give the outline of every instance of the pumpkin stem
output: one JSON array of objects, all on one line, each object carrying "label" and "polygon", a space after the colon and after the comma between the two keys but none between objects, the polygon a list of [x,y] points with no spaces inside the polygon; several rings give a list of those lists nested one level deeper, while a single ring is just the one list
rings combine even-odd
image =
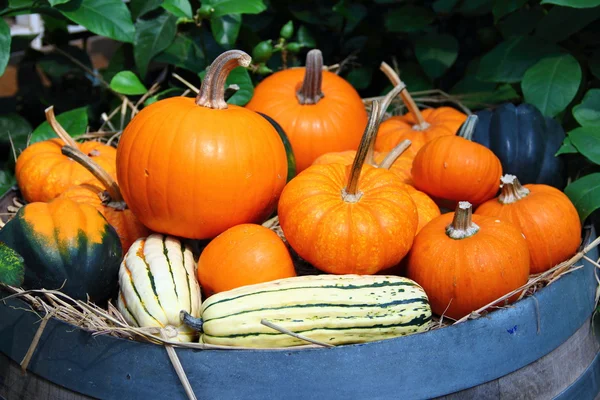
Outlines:
[{"label": "pumpkin stem", "polygon": [[225,100],[225,86],[226,80],[230,72],[235,68],[239,66],[246,67],[250,65],[252,59],[248,54],[240,50],[230,50],[223,53],[216,58],[209,67],[201,86],[195,101],[197,105],[213,109],[227,109],[228,106]]},{"label": "pumpkin stem", "polygon": [[[417,124],[413,126],[413,130],[422,131],[427,129],[430,125],[428,122],[426,122],[414,100],[410,94],[407,90],[403,90],[400,94],[404,104],[417,122]],[[390,65],[382,61],[380,69],[392,83],[395,87],[403,83],[398,75]]]},{"label": "pumpkin stem", "polygon": [[324,95],[322,91],[323,63],[322,55],[321,51],[317,49],[313,49],[308,52],[306,59],[305,74],[302,84],[298,90],[296,96],[300,104],[307,105],[317,104]]},{"label": "pumpkin stem", "polygon": [[452,223],[446,227],[446,234],[453,239],[464,239],[472,236],[478,232],[480,228],[472,220],[472,205],[467,201],[460,201],[456,209]]},{"label": "pumpkin stem", "polygon": [[66,145],[70,146],[74,148],[78,148],[78,144],[75,141],[62,126],[57,120],[54,111],[53,106],[49,106],[45,111],[46,119],[50,126],[57,135],[64,143]]},{"label": "pumpkin stem", "polygon": [[501,193],[498,198],[499,202],[503,204],[510,204],[520,200],[530,194],[530,190],[522,186],[516,176],[511,174],[507,174],[501,177],[501,189],[502,187]]},{"label": "pumpkin stem", "polygon": [[406,138],[396,146],[390,151],[379,165],[378,168],[389,169],[405,150],[409,148],[412,142]]},{"label": "pumpkin stem", "polygon": [[471,141],[475,130],[476,125],[478,122],[478,116],[473,114],[468,116],[466,120],[462,125],[457,133],[457,136],[459,136]]},{"label": "pumpkin stem", "polygon": [[342,189],[342,197],[344,201],[352,203],[358,202],[362,196],[362,192],[358,191],[358,182],[369,148],[370,144],[374,139],[377,133],[379,125],[381,121],[380,104],[376,99],[372,104],[371,112],[369,116],[369,120],[364,132],[352,166],[346,188]]},{"label": "pumpkin stem", "polygon": [[181,309],[180,314],[180,318],[183,323],[188,326],[197,331],[202,332],[203,332],[203,320],[200,318],[196,318],[191,315],[186,311]]},{"label": "pumpkin stem", "polygon": [[96,179],[98,179],[106,189],[110,197],[110,201],[115,202],[123,202],[123,198],[117,183],[107,172],[90,157],[77,148],[69,146],[63,146],[61,149],[62,154],[72,159],[92,173]]}]

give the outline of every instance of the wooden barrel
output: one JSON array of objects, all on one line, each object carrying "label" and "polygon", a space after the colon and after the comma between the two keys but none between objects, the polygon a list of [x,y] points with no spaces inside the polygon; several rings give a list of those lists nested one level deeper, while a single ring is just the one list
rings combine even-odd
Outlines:
[{"label": "wooden barrel", "polygon": [[[254,399],[275,398],[298,399],[332,398],[405,399],[498,399],[503,398],[544,399],[594,399],[600,391],[599,341],[592,331],[590,320],[595,307],[596,282],[593,264],[582,260],[583,267],[563,276],[555,282],[510,307],[497,310],[481,318],[430,332],[369,343],[328,348],[275,350],[176,350],[198,399]],[[0,303],[0,387],[0,395],[7,399],[76,399],[89,397],[107,399],[185,399],[185,393],[163,347],[109,336],[93,336],[88,332],[58,320],[49,320],[29,365],[27,376],[22,375],[16,365],[25,355],[37,329],[39,318],[20,300],[12,298]],[[592,259],[599,259],[595,248],[587,255]]]}]

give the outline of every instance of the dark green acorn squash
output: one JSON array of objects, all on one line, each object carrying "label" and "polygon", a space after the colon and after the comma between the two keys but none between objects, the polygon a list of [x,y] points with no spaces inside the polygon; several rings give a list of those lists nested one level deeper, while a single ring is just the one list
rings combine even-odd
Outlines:
[{"label": "dark green acorn squash", "polygon": [[27,289],[58,289],[62,286],[61,291],[75,299],[86,300],[88,295],[92,302],[102,303],[115,294],[118,287],[118,273],[122,256],[120,240],[115,230],[92,205],[77,203],[69,199],[58,198],[48,203],[37,202],[28,204],[20,209],[14,218],[10,220],[0,232],[0,240],[23,257],[25,264],[25,273],[23,287]]},{"label": "dark green acorn squash", "polygon": [[261,116],[265,118],[275,129],[279,135],[284,145],[287,157],[288,173],[286,182],[289,182],[296,174],[296,165],[295,158],[291,144],[285,132],[281,126],[277,122],[267,115],[262,113],[258,112]]},{"label": "dark green acorn squash", "polygon": [[566,186],[567,177],[564,162],[561,158],[555,156],[565,137],[565,133],[559,123],[553,119],[544,117],[540,111],[534,106],[529,104],[523,104],[516,106],[510,103],[504,103],[493,111],[485,110],[477,112],[479,121],[472,136],[472,140],[489,148],[497,155],[501,162],[504,173],[518,176],[521,183],[526,184],[534,183],[550,185],[562,190]]}]

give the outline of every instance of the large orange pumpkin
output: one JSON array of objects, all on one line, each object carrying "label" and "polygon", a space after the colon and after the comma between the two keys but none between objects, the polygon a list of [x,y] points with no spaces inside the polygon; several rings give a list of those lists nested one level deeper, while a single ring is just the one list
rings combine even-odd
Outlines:
[{"label": "large orange pumpkin", "polygon": [[143,224],[154,231],[182,237],[199,239],[212,238],[231,227],[243,223],[261,222],[273,212],[287,178],[287,160],[284,146],[277,132],[265,118],[249,109],[227,104],[224,99],[225,81],[230,71],[239,65],[248,67],[251,57],[239,50],[230,50],[217,57],[208,70],[196,100],[184,97],[174,97],[158,101],[143,109],[130,123],[122,134],[117,151],[117,171],[122,194],[127,204]]},{"label": "large orange pumpkin", "polygon": [[567,196],[556,188],[542,184],[530,184],[522,186],[515,175],[504,175],[502,179],[502,187],[500,196],[484,203],[476,209],[475,214],[485,215],[508,221],[514,224],[520,228],[528,244],[531,257],[531,273],[541,273],[572,256],[577,250],[581,241],[581,224],[577,211]]},{"label": "large orange pumpkin", "polygon": [[367,121],[367,113],[360,97],[356,91],[347,81],[335,74],[322,69],[323,62],[321,52],[315,49],[308,53],[305,68],[292,68],[274,73],[256,86],[252,99],[245,107],[268,115],[278,122],[289,137],[296,158],[297,172],[304,170],[319,156],[325,153],[357,149]]},{"label": "large orange pumpkin", "polygon": [[[412,169],[412,178],[416,188],[436,198],[449,201],[453,207],[456,202],[463,200],[478,205],[494,197],[498,190],[498,186],[502,172],[501,164],[497,156],[487,148],[462,137],[453,135],[439,137],[424,145],[414,159]],[[471,114],[462,129],[472,132],[477,121],[477,116]]]},{"label": "large orange pumpkin", "polygon": [[527,283],[530,271],[529,251],[525,239],[518,228],[511,223],[480,215],[472,215],[472,205],[467,202],[460,202],[455,212],[441,215],[425,226],[416,237],[408,258],[406,274],[422,286],[428,295],[433,312],[439,315],[443,314],[454,319],[459,319],[505,295],[517,289]]},{"label": "large orange pumpkin", "polygon": [[148,236],[151,233],[126,206],[124,202],[117,184],[112,177],[90,158],[77,149],[69,146],[64,146],[62,150],[63,154],[74,160],[91,172],[97,180],[101,182],[101,186],[91,183],[85,183],[81,185],[73,186],[61,194],[59,198],[68,198],[79,203],[85,203],[94,206],[106,219],[110,225],[114,228],[118,235],[123,249],[123,253],[127,252],[131,245],[139,238]]},{"label": "large orange pumpkin", "polygon": [[386,170],[363,164],[371,141],[374,137],[380,119],[379,102],[374,102],[367,128],[353,165],[333,164],[311,166],[290,181],[283,191],[279,204],[278,213],[281,227],[288,242],[299,256],[323,271],[335,274],[372,274],[397,264],[407,253],[411,246],[418,224],[417,210],[411,198],[403,188],[403,184],[397,176]]},{"label": "large orange pumpkin", "polygon": [[116,177],[116,148],[94,141],[88,141],[78,144],[60,127],[56,127],[53,107],[49,107],[46,111],[46,117],[51,126],[57,133],[61,130],[60,135],[63,139],[52,139],[35,143],[27,147],[18,157],[15,168],[16,179],[22,195],[27,202],[47,202],[55,198],[71,186],[90,181],[99,184],[92,174],[83,167],[61,153],[61,148],[66,144],[79,148],[82,152],[90,157],[114,178]]},{"label": "large orange pumpkin", "polygon": [[[408,139],[413,145],[403,154],[403,158],[414,158],[421,147],[426,143],[440,136],[455,135],[460,127],[466,121],[467,115],[450,107],[443,107],[427,109],[421,112],[407,90],[400,93],[404,103],[408,110],[407,114],[403,116],[394,116],[381,123],[375,145],[375,150],[382,152],[390,151],[402,141]],[[387,63],[383,62],[380,68],[394,85],[398,85],[401,81],[397,74]]]}]

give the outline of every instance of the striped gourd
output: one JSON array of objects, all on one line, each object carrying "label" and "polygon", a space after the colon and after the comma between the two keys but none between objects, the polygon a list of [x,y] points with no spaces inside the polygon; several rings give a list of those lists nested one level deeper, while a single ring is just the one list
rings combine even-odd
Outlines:
[{"label": "striped gourd", "polygon": [[152,234],[146,238],[142,238],[135,241],[127,253],[121,265],[119,273],[119,280],[120,290],[117,302],[118,308],[130,325],[144,327],[154,327],[165,328],[167,333],[176,334],[179,341],[194,341],[198,333],[182,323],[179,316],[181,309],[195,316],[200,316],[201,296],[200,289],[196,276],[196,264],[191,249],[176,238],[159,234]]},{"label": "striped gourd", "polygon": [[262,318],[273,324],[317,341],[334,345],[368,342],[425,331],[430,327],[431,312],[427,296],[418,284],[406,278],[394,276],[316,275],[280,279],[272,282],[250,285],[215,294],[207,299],[202,306],[202,329],[201,342],[209,344],[263,348],[297,346],[309,343],[260,324]]}]

